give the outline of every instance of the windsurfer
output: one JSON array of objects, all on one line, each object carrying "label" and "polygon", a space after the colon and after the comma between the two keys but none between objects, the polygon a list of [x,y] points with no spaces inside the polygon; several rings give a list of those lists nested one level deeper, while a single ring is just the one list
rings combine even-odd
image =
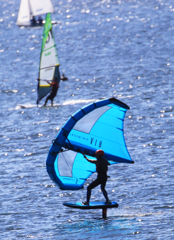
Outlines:
[{"label": "windsurfer", "polygon": [[104,157],[104,151],[102,150],[97,150],[95,153],[95,158],[96,156],[97,160],[92,159],[88,159],[85,155],[86,154],[83,154],[85,159],[90,162],[96,164],[96,170],[98,174],[97,179],[92,182],[87,188],[87,201],[82,203],[85,205],[89,205],[90,198],[91,194],[91,190],[101,184],[101,189],[106,200],[105,204],[110,204],[111,202],[109,200],[108,195],[105,189],[105,187],[107,180],[108,176],[107,175],[108,165],[110,165],[110,163]]},{"label": "windsurfer", "polygon": [[51,92],[46,99],[45,102],[44,106],[46,106],[48,100],[51,100],[51,104],[53,107],[53,100],[57,94],[57,93],[59,86],[58,78],[56,77],[54,77],[54,79],[52,83],[50,81],[46,80],[45,81],[49,84],[50,84],[52,88]]}]

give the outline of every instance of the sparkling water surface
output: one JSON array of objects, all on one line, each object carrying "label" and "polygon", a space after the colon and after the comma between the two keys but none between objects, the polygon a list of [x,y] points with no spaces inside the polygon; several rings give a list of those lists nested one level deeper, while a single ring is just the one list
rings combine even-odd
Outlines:
[{"label": "sparkling water surface", "polygon": [[[174,2],[170,0],[98,0],[94,1],[86,0],[68,0],[60,1],[52,0],[55,11],[52,15],[52,19],[59,21],[53,28],[58,53],[60,61],[60,74],[65,73],[70,81],[62,82],[53,106],[42,107],[44,99],[39,107],[36,106],[37,92],[37,80],[43,27],[27,28],[19,28],[16,24],[20,0],[1,0],[0,17],[0,79],[1,83],[0,92],[1,109],[0,114],[0,149],[1,153],[0,164],[0,179],[1,183],[0,200],[0,233],[1,239],[128,239],[174,239],[174,208],[173,199],[174,195],[173,184],[174,173],[173,168],[174,155],[173,150],[174,134],[173,111],[174,79]],[[84,201],[86,197],[86,187],[97,175],[92,175],[86,182],[84,189],[77,191],[61,191],[50,179],[47,173],[45,164],[48,152],[53,140],[70,115],[85,105],[97,100],[110,97],[115,97],[130,106],[124,121],[125,139],[130,154],[135,163],[131,165],[127,164],[117,164],[109,167],[110,178],[106,187],[110,199],[119,203],[119,209],[108,209],[108,218],[103,220],[101,210],[82,210],[67,208],[61,203],[72,201]],[[104,200],[99,187],[92,191],[92,201],[98,201]]]}]

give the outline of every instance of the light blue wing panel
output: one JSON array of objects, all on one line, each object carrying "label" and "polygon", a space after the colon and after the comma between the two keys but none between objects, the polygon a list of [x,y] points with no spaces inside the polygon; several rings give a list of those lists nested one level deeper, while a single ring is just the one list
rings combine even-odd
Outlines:
[{"label": "light blue wing panel", "polygon": [[101,148],[105,153],[105,157],[110,160],[117,162],[123,162],[128,163],[132,162],[132,161],[126,147],[123,130],[123,122],[126,111],[126,109],[120,107],[114,104],[109,104],[109,105],[98,108],[87,114],[75,124],[74,128],[70,132],[68,138],[65,143],[66,147],[79,151],[81,149],[90,155],[94,155],[95,150]]},{"label": "light blue wing panel", "polygon": [[60,186],[62,182],[66,188],[67,189],[73,189],[73,190],[82,188],[84,184],[84,183],[89,176],[96,171],[96,169],[95,164],[93,164],[89,162],[82,157],[82,154],[72,151],[66,151],[58,154],[54,163],[54,168],[60,182]]},{"label": "light blue wing panel", "polygon": [[[82,188],[85,181],[95,170],[95,165],[86,161],[81,153],[82,152],[89,156],[94,156],[96,149],[103,149],[105,153],[105,157],[109,160],[113,161],[116,163],[120,162],[125,163],[133,163],[127,150],[124,138],[123,129],[123,122],[126,111],[130,108],[125,104],[114,98],[111,98],[92,103],[73,114],[59,132],[51,147],[46,161],[47,167],[47,171],[51,179],[62,189],[74,189],[74,190]],[[61,151],[62,147],[72,151]]]}]

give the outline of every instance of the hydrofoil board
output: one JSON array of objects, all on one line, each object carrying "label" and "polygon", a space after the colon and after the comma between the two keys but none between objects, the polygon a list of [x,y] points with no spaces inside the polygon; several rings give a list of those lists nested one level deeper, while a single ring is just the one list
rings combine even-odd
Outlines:
[{"label": "hydrofoil board", "polygon": [[68,207],[82,209],[100,209],[113,208],[117,208],[118,206],[117,202],[113,202],[115,201],[111,202],[110,204],[105,204],[105,202],[90,202],[89,205],[85,205],[81,202],[67,202],[63,203],[63,205]]}]

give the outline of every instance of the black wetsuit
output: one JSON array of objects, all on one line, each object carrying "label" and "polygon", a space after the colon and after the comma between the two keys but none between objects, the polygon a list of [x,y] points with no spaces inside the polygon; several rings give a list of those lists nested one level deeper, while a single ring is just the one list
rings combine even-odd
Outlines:
[{"label": "black wetsuit", "polygon": [[45,101],[44,107],[45,106],[46,106],[48,100],[52,100],[51,101],[53,107],[53,100],[57,93],[59,86],[59,82],[54,82],[50,84],[52,87],[51,93],[48,95]]},{"label": "black wetsuit", "polygon": [[54,99],[55,95],[56,96],[59,86],[59,83],[55,82],[57,83],[51,83],[52,88],[51,92],[47,98],[47,99],[51,100]]},{"label": "black wetsuit", "polygon": [[92,182],[87,188],[87,202],[89,202],[91,194],[91,190],[101,184],[101,189],[105,198],[106,198],[106,201],[109,201],[106,190],[105,191],[105,187],[107,180],[108,177],[107,176],[108,165],[110,165],[108,161],[103,157],[101,157],[95,162],[96,166],[96,169],[98,174],[97,179]]}]

